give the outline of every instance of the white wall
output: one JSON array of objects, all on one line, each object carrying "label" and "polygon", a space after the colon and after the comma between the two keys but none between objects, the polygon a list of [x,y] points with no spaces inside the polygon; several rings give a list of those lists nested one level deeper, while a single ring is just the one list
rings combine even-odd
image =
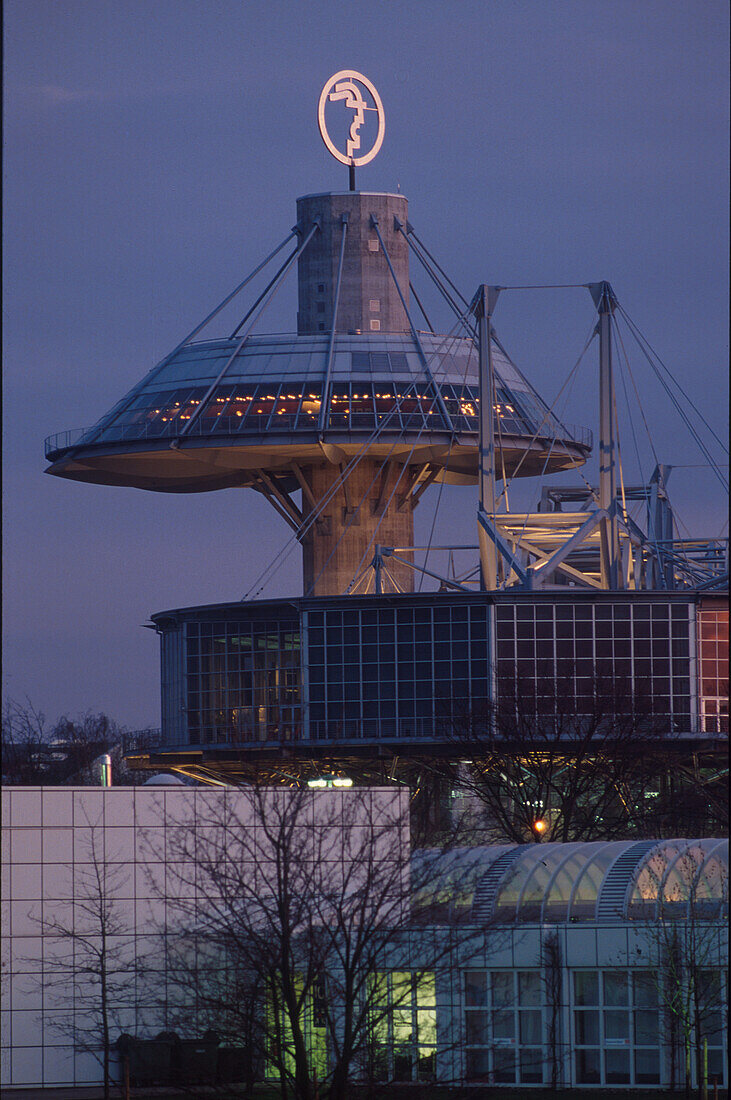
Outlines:
[{"label": "white wall", "polygon": [[[2,1085],[19,1087],[95,1083],[102,1079],[100,1064],[92,1054],[78,1051],[60,1026],[79,1022],[85,991],[73,987],[66,960],[70,945],[68,937],[54,935],[48,924],[56,919],[80,929],[91,926],[84,910],[96,864],[103,868],[117,926],[124,931],[113,943],[115,957],[120,963],[154,953],[158,927],[165,922],[167,901],[181,886],[174,860],[181,857],[181,843],[197,842],[227,806],[240,821],[255,824],[256,815],[249,792],[226,788],[147,787],[129,788],[12,788],[2,789],[2,990]],[[408,852],[408,794],[400,789],[316,790],[306,792],[301,827],[327,826],[330,874],[359,846],[360,831],[377,822],[397,825],[398,845]],[[121,1030],[152,1036],[164,1026],[153,985],[131,971],[120,975],[113,1038]],[[296,797],[295,793],[282,789],[266,794],[273,801]],[[257,841],[261,859],[266,857],[266,840]],[[383,858],[394,853],[384,842]]]}]

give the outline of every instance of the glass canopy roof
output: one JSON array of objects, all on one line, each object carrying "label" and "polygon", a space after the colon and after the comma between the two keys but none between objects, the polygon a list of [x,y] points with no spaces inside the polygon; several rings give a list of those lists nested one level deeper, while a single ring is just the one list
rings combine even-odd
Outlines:
[{"label": "glass canopy roof", "polygon": [[720,917],[728,906],[728,839],[678,840],[548,843],[463,849],[445,854],[424,850],[414,854],[414,908],[425,919],[465,920],[476,923],[544,923],[638,919],[657,919],[659,915],[684,916],[692,909],[698,917]]},{"label": "glass canopy roof", "polygon": [[[416,343],[409,335],[385,334],[336,336],[328,375],[329,336],[251,336],[241,348],[236,340],[216,340],[185,345],[163,361],[92,428],[47,441],[48,455],[69,446],[89,446],[177,437],[181,435],[235,437],[244,445],[249,437],[280,432],[317,431],[324,399],[329,406],[322,427],[337,431],[452,431],[477,434],[479,405],[476,348],[469,338],[420,334],[426,369]],[[507,436],[574,440],[588,447],[592,444],[587,432],[559,422],[495,341],[493,348],[496,388],[497,431]],[[446,423],[445,407],[452,424]]]}]

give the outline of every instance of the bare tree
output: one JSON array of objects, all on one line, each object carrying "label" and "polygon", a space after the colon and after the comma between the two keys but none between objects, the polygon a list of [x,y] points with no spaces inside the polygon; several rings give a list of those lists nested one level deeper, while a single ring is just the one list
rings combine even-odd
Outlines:
[{"label": "bare tree", "polygon": [[87,817],[87,838],[83,861],[74,863],[73,890],[66,899],[56,904],[51,915],[37,921],[42,936],[54,940],[53,970],[46,969],[42,980],[45,987],[59,991],[65,1009],[52,1019],[52,1026],[72,1041],[75,1050],[91,1054],[102,1068],[105,1100],[109,1100],[111,1081],[111,1054],[114,1043],[112,1036],[135,1003],[135,979],[139,967],[133,951],[134,939],[129,918],[129,902],[120,898],[130,873],[124,863],[108,861],[104,848],[104,831],[100,821],[92,821]]},{"label": "bare tree", "polygon": [[[332,1100],[345,1100],[351,1081],[392,1073],[391,1058],[398,1058],[400,1070],[427,1079],[435,1072],[436,1006],[429,1001],[436,961],[453,949],[453,933],[428,937],[419,929],[418,964],[412,953],[411,889],[406,800],[396,791],[361,789],[322,791],[248,788],[199,800],[195,829],[173,829],[175,851],[167,857],[177,869],[175,913],[168,912],[166,931],[168,979],[183,993],[180,1019],[195,1017],[198,1030],[211,1025],[229,1039],[251,1044],[252,1066],[279,1080],[283,1094],[306,1100],[325,1094]],[[432,1006],[417,1014],[419,997]]]},{"label": "bare tree", "polygon": [[563,1002],[563,974],[560,939],[556,930],[548,932],[543,938],[541,945],[541,955],[542,975],[546,1004],[548,1008],[547,1033],[547,1040],[551,1078],[551,1088],[555,1091],[561,1082],[562,1051],[561,1034],[561,1018]]},{"label": "bare tree", "polygon": [[2,785],[29,785],[43,782],[48,768],[50,751],[48,747],[50,732],[45,715],[34,706],[29,698],[22,703],[9,699],[4,702],[2,713]]},{"label": "bare tree", "polygon": [[[707,1048],[720,1046],[723,1029],[722,1013],[727,1010],[723,982],[727,964],[727,928],[721,909],[721,899],[727,890],[722,864],[715,860],[701,872],[702,852],[690,848],[675,863],[671,882],[666,880],[661,867],[645,866],[642,890],[649,899],[650,918],[644,933],[653,965],[652,971],[662,1011],[671,1067],[671,1088],[676,1088],[679,1079],[683,1082],[686,1097],[690,1097],[694,1078],[700,1095],[706,1083]],[[709,892],[717,898],[703,896],[713,878]]]},{"label": "bare tree", "polygon": [[452,723],[451,738],[462,761],[454,780],[482,806],[493,839],[504,839],[514,843],[604,839],[633,835],[651,828],[657,817],[657,806],[646,796],[671,760],[662,720],[654,716],[649,700],[632,693],[627,685],[595,679],[592,692],[578,703],[571,684],[548,678],[540,681],[506,679],[498,683],[494,699],[481,710],[468,712]]},{"label": "bare tree", "polygon": [[[75,718],[62,716],[52,726],[44,715],[28,698],[22,703],[8,699],[3,706],[2,722],[3,784],[20,785],[99,784],[99,775],[95,763],[102,754],[115,750],[121,743],[123,732],[116,722],[103,713],[95,714],[88,712]],[[121,763],[121,750],[116,755]]]}]

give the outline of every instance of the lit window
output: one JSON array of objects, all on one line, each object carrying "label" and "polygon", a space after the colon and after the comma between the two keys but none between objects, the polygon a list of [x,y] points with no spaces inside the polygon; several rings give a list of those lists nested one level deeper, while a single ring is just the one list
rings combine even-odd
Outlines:
[{"label": "lit window", "polygon": [[371,299],[369,303],[371,313],[372,312],[380,312],[380,300],[376,299]]},{"label": "lit window", "polygon": [[369,239],[368,244],[368,250],[375,253],[379,251],[379,243],[377,238],[375,239]]},{"label": "lit window", "polygon": [[370,331],[380,331],[381,325],[380,320],[374,319],[370,319]]}]

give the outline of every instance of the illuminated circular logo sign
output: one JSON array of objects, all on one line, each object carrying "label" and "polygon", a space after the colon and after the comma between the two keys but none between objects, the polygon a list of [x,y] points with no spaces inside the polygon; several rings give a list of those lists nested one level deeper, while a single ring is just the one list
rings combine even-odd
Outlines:
[{"label": "illuminated circular logo sign", "polygon": [[[381,99],[372,83],[360,73],[344,69],[332,76],[322,89],[318,107],[318,124],[321,136],[330,153],[343,164],[357,166],[369,163],[379,152],[385,133],[385,116]],[[340,101],[352,115],[344,152],[335,145],[328,132],[325,116],[326,104]],[[375,112],[377,119],[377,134],[369,150],[365,153],[361,146],[361,128],[365,125],[367,111]]]}]

